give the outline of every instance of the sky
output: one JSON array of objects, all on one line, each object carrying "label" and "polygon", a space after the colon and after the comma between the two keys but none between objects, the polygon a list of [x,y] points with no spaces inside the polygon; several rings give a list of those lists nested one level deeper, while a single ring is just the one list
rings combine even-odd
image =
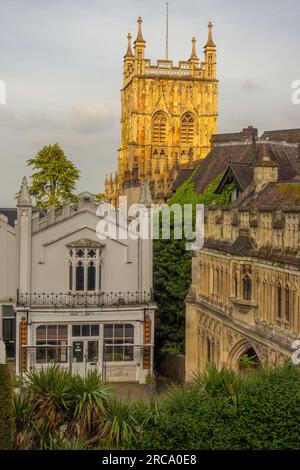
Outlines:
[{"label": "sky", "polygon": [[[143,19],[143,35],[146,42],[146,57],[154,61],[165,58],[165,0],[0,0],[0,79],[6,83],[6,105],[0,103],[0,207],[12,207],[23,176],[30,176],[31,170],[25,162],[44,146],[58,142],[82,173],[77,186],[78,191],[102,192],[106,173],[115,171],[120,138],[120,90],[122,86],[122,63],[127,43],[126,36],[130,31],[135,39],[137,28],[136,18],[141,15]],[[300,79],[300,28],[300,0],[169,0],[169,58],[175,61],[188,59],[191,51],[191,37],[196,36],[198,54],[202,59],[203,49],[207,36],[207,22],[212,19],[214,26],[214,39],[217,46],[219,90],[219,119],[218,132],[235,132],[251,124],[259,128],[260,134],[265,130],[300,127],[300,105],[292,104],[291,82]]]}]

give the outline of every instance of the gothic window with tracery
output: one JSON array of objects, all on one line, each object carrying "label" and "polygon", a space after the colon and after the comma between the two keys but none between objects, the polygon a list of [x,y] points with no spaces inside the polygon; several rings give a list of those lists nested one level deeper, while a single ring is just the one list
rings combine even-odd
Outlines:
[{"label": "gothic window with tracery", "polygon": [[281,320],[282,318],[282,288],[280,284],[277,287],[277,316],[278,320]]},{"label": "gothic window with tracery", "polygon": [[83,291],[94,292],[98,289],[101,290],[101,252],[99,247],[72,247],[69,251],[68,255],[69,285],[69,290],[73,292],[85,292]]},{"label": "gothic window with tracery", "polygon": [[158,112],[153,116],[152,125],[152,140],[154,144],[166,144],[166,140],[167,136],[166,133],[167,123],[167,119],[166,115],[162,112]]},{"label": "gothic window with tracery", "polygon": [[186,113],[182,116],[181,121],[180,136],[181,144],[187,146],[193,146],[194,134],[194,117],[192,113]]},{"label": "gothic window with tracery", "polygon": [[286,286],[285,289],[285,318],[286,322],[289,322],[290,320],[290,291],[289,286]]},{"label": "gothic window with tracery", "polygon": [[247,273],[246,275],[244,275],[242,280],[243,286],[243,299],[249,301],[251,300],[251,278],[250,278]]}]

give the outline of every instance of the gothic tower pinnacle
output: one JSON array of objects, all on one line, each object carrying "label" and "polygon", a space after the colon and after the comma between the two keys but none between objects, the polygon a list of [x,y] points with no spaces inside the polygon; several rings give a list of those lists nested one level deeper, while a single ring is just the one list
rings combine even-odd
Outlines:
[{"label": "gothic tower pinnacle", "polygon": [[180,168],[194,167],[200,159],[205,157],[211,148],[210,143],[211,136],[217,132],[218,107],[218,81],[216,77],[216,48],[212,36],[212,22],[208,26],[208,38],[204,48],[204,57],[201,61],[197,54],[195,37],[192,38],[192,47],[189,59],[181,60],[176,64],[168,58],[160,59],[153,63],[145,55],[146,42],[143,37],[142,28],[142,18],[138,17],[137,35],[134,44],[134,50],[131,49],[131,34],[127,36],[128,42],[127,51],[124,57],[124,79],[121,94],[121,141],[118,153],[118,173],[113,182],[110,176],[106,177],[105,190],[107,199],[114,204],[118,204],[119,195],[136,194],[147,177],[154,202],[165,202],[172,194],[173,183]]}]

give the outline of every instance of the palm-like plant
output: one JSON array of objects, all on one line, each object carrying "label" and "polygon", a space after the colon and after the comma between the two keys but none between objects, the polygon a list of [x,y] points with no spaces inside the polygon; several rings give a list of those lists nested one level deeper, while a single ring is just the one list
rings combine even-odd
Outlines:
[{"label": "palm-like plant", "polygon": [[96,430],[99,426],[101,417],[103,416],[107,403],[112,398],[112,390],[102,379],[101,375],[96,371],[89,371],[85,378],[78,375],[72,377],[71,384],[71,388],[70,392],[72,397],[73,423],[73,429],[78,431],[79,436]]},{"label": "palm-like plant", "polygon": [[136,421],[139,425],[141,429],[149,425],[155,426],[158,421],[162,411],[162,399],[157,397],[158,396],[150,395],[149,401],[141,400],[136,401],[134,407],[134,412]]},{"label": "palm-like plant", "polygon": [[55,365],[39,371],[32,371],[28,372],[25,379],[26,387],[26,399],[30,401],[33,405],[33,416],[36,430],[48,434],[54,433],[64,424],[67,411],[71,402],[71,387],[70,374],[62,369],[57,365]]},{"label": "palm-like plant", "polygon": [[22,396],[18,393],[15,393],[13,397],[13,413],[14,419],[13,442],[13,448],[18,450],[21,449],[30,449],[33,440],[32,423],[33,403]]},{"label": "palm-like plant", "polygon": [[49,447],[50,450],[86,450],[88,447],[88,443],[84,440],[80,438],[61,438],[58,434],[58,436],[54,435],[53,438]]},{"label": "palm-like plant", "polygon": [[137,436],[138,424],[135,414],[134,406],[133,404],[120,401],[114,398],[108,402],[103,418],[103,420],[100,432],[101,437],[103,437],[110,447],[117,447],[134,442]]},{"label": "palm-like plant", "polygon": [[195,371],[193,378],[193,383],[204,391],[209,395],[213,397],[217,395],[223,395],[228,398],[235,407],[237,407],[237,403],[238,395],[241,383],[241,378],[235,371],[227,369],[223,366],[221,370],[218,370],[215,364],[211,363],[208,368],[206,372]]}]

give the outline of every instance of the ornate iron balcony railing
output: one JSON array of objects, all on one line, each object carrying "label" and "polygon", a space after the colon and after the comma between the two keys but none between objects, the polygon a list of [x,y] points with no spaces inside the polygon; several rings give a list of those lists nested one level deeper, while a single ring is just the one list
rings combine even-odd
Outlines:
[{"label": "ornate iron balcony railing", "polygon": [[144,292],[116,292],[84,293],[80,292],[72,293],[24,293],[26,294],[18,293],[17,300],[17,306],[36,307],[40,306],[57,307],[81,307],[98,306],[129,305],[151,303],[153,300],[152,292],[142,291]]}]

